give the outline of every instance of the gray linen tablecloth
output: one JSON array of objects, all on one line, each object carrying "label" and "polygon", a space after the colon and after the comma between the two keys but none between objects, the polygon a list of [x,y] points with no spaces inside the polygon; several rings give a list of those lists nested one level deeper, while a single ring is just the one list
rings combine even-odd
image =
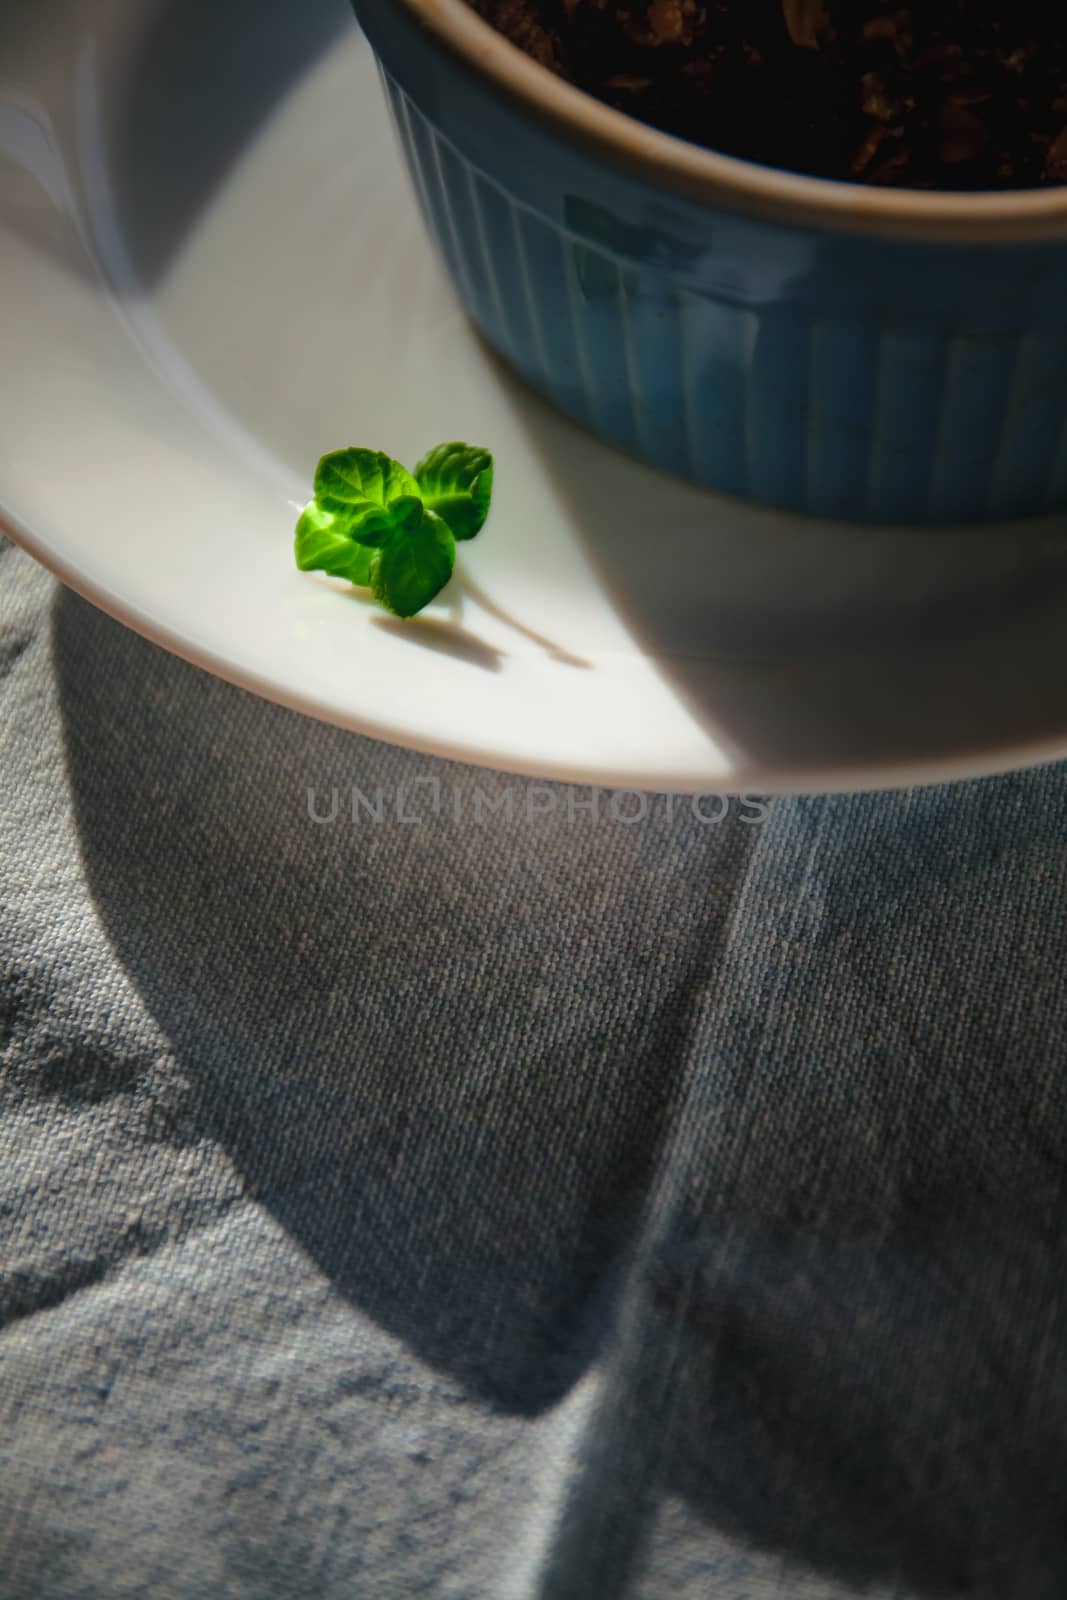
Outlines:
[{"label": "gray linen tablecloth", "polygon": [[655,803],[642,821],[594,820],[577,794],[432,761],[308,722],[212,680],[122,630],[6,546],[0,550],[0,1595],[5,1600],[339,1597],[516,1600],[913,1596],[1059,1600],[1067,1593],[1067,1166],[1064,769],[885,796],[775,801],[763,809]]}]

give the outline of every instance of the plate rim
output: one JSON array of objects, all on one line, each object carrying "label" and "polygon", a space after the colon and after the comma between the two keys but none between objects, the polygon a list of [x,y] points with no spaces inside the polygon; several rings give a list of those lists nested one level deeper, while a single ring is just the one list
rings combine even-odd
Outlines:
[{"label": "plate rim", "polygon": [[1008,749],[999,745],[984,755],[884,764],[861,773],[853,769],[817,769],[789,780],[769,776],[758,783],[754,775],[741,783],[729,776],[717,778],[713,789],[706,786],[709,779],[683,775],[650,786],[624,774],[593,776],[564,762],[549,766],[516,759],[501,767],[488,753],[477,749],[460,752],[454,742],[423,737],[391,737],[387,726],[359,713],[345,715],[262,676],[206,648],[196,648],[177,631],[145,614],[140,607],[111,592],[37,536],[6,504],[0,486],[0,529],[17,546],[69,589],[116,622],[170,654],[236,688],[315,721],[420,754],[526,779],[608,791],[658,794],[786,797],[874,793],[979,780],[1034,769],[1067,758],[1067,733]]}]

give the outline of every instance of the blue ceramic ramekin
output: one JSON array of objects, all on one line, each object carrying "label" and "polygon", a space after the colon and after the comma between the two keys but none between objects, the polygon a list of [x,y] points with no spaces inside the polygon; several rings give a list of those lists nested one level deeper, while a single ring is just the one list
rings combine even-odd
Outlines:
[{"label": "blue ceramic ramekin", "polygon": [[1067,189],[967,196],[875,190],[787,174],[718,155],[644,127],[557,79],[494,32],[461,0],[354,0],[357,13],[375,51],[423,213],[463,303],[488,340],[534,387],[596,433],[656,466],[724,492],[823,517],[918,524],[1010,518],[1067,507]]}]

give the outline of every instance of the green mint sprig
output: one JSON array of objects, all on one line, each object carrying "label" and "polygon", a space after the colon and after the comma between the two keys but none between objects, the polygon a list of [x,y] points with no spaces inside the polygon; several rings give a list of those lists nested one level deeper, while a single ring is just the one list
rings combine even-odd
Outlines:
[{"label": "green mint sprig", "polygon": [[431,450],[411,473],[384,453],[355,447],[329,453],[319,461],[314,480],[314,497],[300,517],[295,534],[295,562],[301,571],[322,571],[369,589],[382,606],[403,619],[414,615],[431,602],[449,580],[454,570],[456,541],[474,538],[487,520],[492,493],[493,461],[490,452],[454,441]]}]

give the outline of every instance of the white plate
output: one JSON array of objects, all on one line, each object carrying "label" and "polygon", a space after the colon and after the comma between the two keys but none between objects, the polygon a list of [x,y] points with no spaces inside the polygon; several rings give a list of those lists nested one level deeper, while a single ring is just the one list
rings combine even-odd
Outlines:
[{"label": "white plate", "polygon": [[[425,241],[388,124],[374,67],[343,0],[85,0],[6,0],[0,71],[0,505],[12,534],[67,582],[131,626],[214,673],[303,711],[399,743],[498,768],[614,787],[763,792],[867,787],[989,772],[1067,754],[1067,535],[1059,523],[942,532],[865,530],[774,515],[693,490],[629,462],[552,413],[499,367],[467,325]],[[290,533],[319,453],[350,442],[382,448],[411,464],[427,447],[454,436],[492,448],[498,465],[493,515],[440,604],[408,625],[378,615],[349,589],[295,572]]]}]

